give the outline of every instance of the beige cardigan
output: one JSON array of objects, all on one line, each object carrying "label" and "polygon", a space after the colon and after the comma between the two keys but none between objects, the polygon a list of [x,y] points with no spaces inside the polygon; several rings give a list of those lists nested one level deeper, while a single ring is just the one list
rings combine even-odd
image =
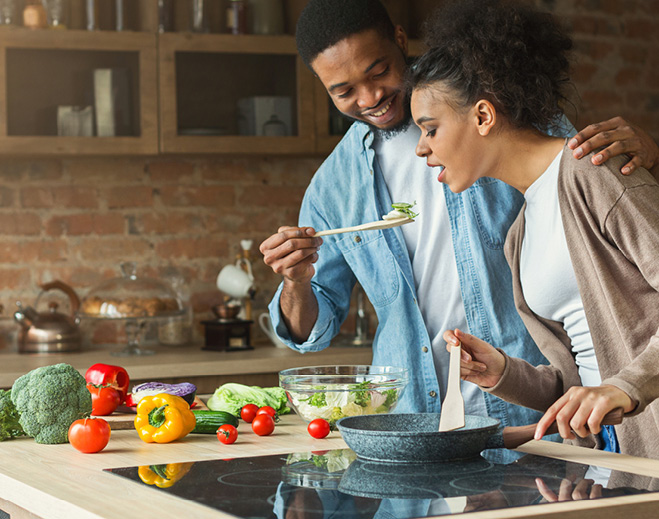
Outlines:
[{"label": "beige cardigan", "polygon": [[[602,166],[593,166],[589,157],[576,161],[566,146],[560,165],[558,185],[560,209],[571,260],[574,268],[603,382],[619,387],[637,402],[637,406],[616,429],[622,453],[659,459],[659,379],[659,183],[644,169],[626,177],[619,173],[625,158],[612,159]],[[519,273],[520,254],[525,225],[523,208],[508,233],[505,250],[512,271],[516,307],[532,337],[551,365],[535,367],[519,359],[507,357],[505,371],[499,383],[488,391],[508,401],[544,411],[570,387],[581,384],[568,337],[560,323],[540,318],[529,309],[523,297]]]}]

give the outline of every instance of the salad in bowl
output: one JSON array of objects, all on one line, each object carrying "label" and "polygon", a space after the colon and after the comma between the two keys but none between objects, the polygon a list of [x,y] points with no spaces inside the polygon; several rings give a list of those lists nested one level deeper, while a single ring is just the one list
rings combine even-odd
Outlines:
[{"label": "salad in bowl", "polygon": [[368,414],[381,414],[391,412],[396,406],[404,390],[408,380],[407,369],[398,367],[361,365],[346,365],[344,366],[322,366],[295,368],[282,371],[279,375],[280,385],[286,392],[290,406],[307,422],[320,418],[327,420],[333,429],[335,422],[344,417]]}]

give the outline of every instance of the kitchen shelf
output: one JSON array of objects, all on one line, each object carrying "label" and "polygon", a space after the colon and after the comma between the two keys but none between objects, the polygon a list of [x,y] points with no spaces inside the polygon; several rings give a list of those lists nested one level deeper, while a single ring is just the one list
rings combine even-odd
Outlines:
[{"label": "kitchen shelf", "polygon": [[[143,12],[152,14],[143,17],[143,32],[122,31],[38,30],[0,26],[0,155],[142,155],[175,154],[263,154],[280,155],[327,154],[334,148],[349,125],[337,112],[320,82],[298,57],[294,37],[289,34],[279,36],[178,33],[155,33],[153,18],[154,0],[141,5]],[[130,130],[118,137],[65,137],[57,135],[57,106],[93,106],[93,72],[97,68],[121,68],[129,70],[132,112]],[[237,106],[240,99],[254,97],[285,97],[290,99],[290,122],[276,127],[286,129],[285,136],[245,135],[244,124]],[[304,0],[289,0],[292,14],[300,13]],[[423,52],[419,40],[410,40],[411,55]]]},{"label": "kitchen shelf", "polygon": [[[157,59],[156,34],[125,32],[31,30],[20,28],[11,28],[0,31],[0,153],[7,154],[53,155],[64,154],[98,155],[109,154],[154,154],[158,152],[157,97],[152,94],[157,91]],[[118,137],[57,137],[57,105],[93,105],[93,70],[98,68],[125,68],[129,72],[132,110],[130,135]]]},{"label": "kitchen shelf", "polygon": [[[313,152],[315,148],[314,125],[314,78],[297,56],[294,38],[290,36],[272,36],[171,33],[159,35],[160,72],[160,115],[161,135],[160,148],[163,153],[246,153],[289,154]],[[290,98],[291,107],[289,136],[256,136],[242,134],[240,130],[238,100],[257,96]]]}]

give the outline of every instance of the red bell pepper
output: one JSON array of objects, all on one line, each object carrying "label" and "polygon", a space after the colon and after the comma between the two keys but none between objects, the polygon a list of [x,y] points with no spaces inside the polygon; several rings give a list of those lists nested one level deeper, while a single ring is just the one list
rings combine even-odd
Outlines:
[{"label": "red bell pepper", "polygon": [[130,381],[127,371],[122,367],[98,363],[92,366],[86,371],[85,378],[87,382],[99,386],[110,386],[115,388],[120,392],[121,404],[125,401]]}]

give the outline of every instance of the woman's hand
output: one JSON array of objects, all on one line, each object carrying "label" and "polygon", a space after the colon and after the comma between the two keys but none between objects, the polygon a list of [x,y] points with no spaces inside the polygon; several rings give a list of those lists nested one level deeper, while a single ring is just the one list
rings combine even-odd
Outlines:
[{"label": "woman's hand", "polygon": [[554,493],[544,481],[540,478],[536,478],[535,481],[539,492],[547,502],[558,502],[597,499],[602,497],[602,490],[603,488],[601,484],[595,484],[593,479],[582,479],[575,484],[568,479],[563,479],[561,482],[558,495]]},{"label": "woman's hand", "polygon": [[462,347],[461,366],[461,378],[485,388],[492,387],[497,384],[500,379],[505,367],[505,358],[500,352],[488,343],[471,335],[464,333],[458,329],[453,330],[448,330],[444,332],[443,337],[447,344],[447,350],[450,351],[450,345],[457,345],[461,343]]},{"label": "woman's hand", "polygon": [[572,387],[548,409],[537,425],[534,437],[537,441],[542,438],[551,424],[556,421],[560,435],[565,439],[574,439],[576,434],[583,438],[592,433],[597,435],[601,429],[601,421],[607,413],[619,407],[623,408],[625,413],[632,411],[635,405],[632,399],[623,391],[616,386],[608,385],[594,387],[586,387],[576,386]]}]

